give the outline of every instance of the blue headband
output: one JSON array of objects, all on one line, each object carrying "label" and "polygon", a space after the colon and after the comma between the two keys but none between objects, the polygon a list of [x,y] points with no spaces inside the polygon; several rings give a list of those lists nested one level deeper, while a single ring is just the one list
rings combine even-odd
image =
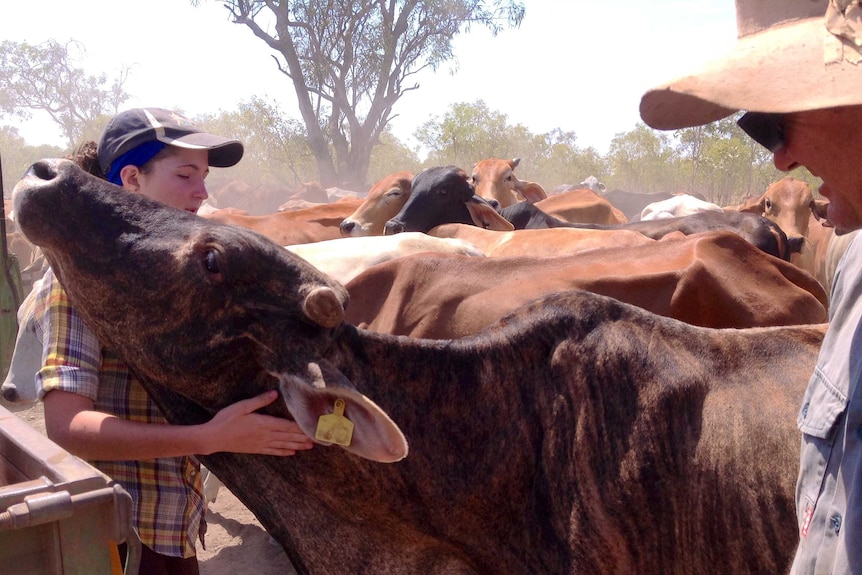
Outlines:
[{"label": "blue headband", "polygon": [[122,186],[122,181],[120,175],[122,168],[128,165],[132,165],[138,167],[142,166],[152,159],[157,153],[163,149],[166,144],[157,140],[153,140],[144,143],[123,154],[111,162],[106,178],[109,182]]}]

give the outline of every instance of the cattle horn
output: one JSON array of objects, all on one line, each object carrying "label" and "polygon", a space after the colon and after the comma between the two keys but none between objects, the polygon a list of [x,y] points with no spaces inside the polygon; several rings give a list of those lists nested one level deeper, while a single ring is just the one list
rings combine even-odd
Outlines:
[{"label": "cattle horn", "polygon": [[305,298],[302,305],[303,311],[308,318],[322,327],[329,328],[333,328],[341,324],[344,318],[344,310],[341,301],[333,289],[325,286],[314,288]]}]

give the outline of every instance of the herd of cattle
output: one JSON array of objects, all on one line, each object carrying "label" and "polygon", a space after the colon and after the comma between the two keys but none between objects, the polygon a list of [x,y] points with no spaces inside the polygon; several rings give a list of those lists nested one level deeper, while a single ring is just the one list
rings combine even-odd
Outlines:
[{"label": "herd of cattle", "polygon": [[[603,190],[594,178],[548,195],[540,184],[519,180],[514,173],[518,160],[486,159],[475,164],[471,175],[454,166],[431,168],[416,175],[398,171],[377,182],[364,198],[345,198],[336,202],[254,216],[227,209],[209,212],[207,218],[252,229],[294,251],[347,286],[353,302],[369,301],[369,305],[350,305],[348,320],[383,326],[384,303],[372,304],[370,298],[387,299],[396,314],[404,311],[399,294],[408,293],[412,302],[423,298],[433,307],[415,311],[427,317],[456,307],[467,316],[471,299],[488,301],[483,292],[494,288],[501,295],[485,306],[505,314],[507,302],[519,304],[550,291],[577,288],[603,293],[688,322],[709,327],[741,327],[826,321],[827,296],[835,266],[846,244],[846,236],[836,241],[831,228],[823,225],[824,206],[804,182],[787,176],[771,185],[763,194],[737,206],[719,206],[690,195],[638,194]],[[670,300],[683,307],[697,307],[710,319],[670,314]],[[398,331],[403,335],[452,337],[466,334],[453,328],[449,331]],[[399,232],[421,233],[409,252],[396,245]],[[463,257],[471,247],[486,258],[468,260]],[[358,241],[359,236],[391,236],[391,240]],[[724,252],[704,247],[717,242],[728,244]],[[469,285],[471,291],[455,293],[455,282]],[[465,241],[468,245],[439,242],[441,238]],[[402,257],[423,249],[419,242],[426,241],[425,254]],[[709,305],[693,306],[698,293]],[[395,276],[405,289],[392,289]],[[503,289],[510,277],[518,285]],[[644,275],[654,282],[646,288]],[[728,233],[747,241],[733,241]],[[402,321],[416,328],[413,319]],[[362,273],[361,283],[351,281]],[[743,265],[747,274],[735,271]]]},{"label": "herd of cattle", "polygon": [[[130,364],[172,423],[198,423],[239,398],[277,387],[285,399],[271,413],[293,418],[313,437],[319,416],[330,414],[339,398],[356,429],[349,447],[318,448],[288,459],[220,453],[201,458],[282,544],[298,572],[479,573],[778,573],[786,571],[798,538],[794,499],[799,443],[795,414],[824,334],[831,274],[846,242],[822,224],[823,205],[802,181],[787,176],[744,205],[720,207],[690,196],[647,198],[576,186],[552,194],[513,175],[518,160],[489,159],[475,164],[472,175],[454,166],[391,174],[373,186],[366,196],[257,216],[223,208],[200,217],[166,208],[91,177],[64,160],[38,162],[15,188],[14,214],[23,234],[44,253],[89,325]],[[154,215],[131,222],[122,219],[143,211]],[[21,333],[26,332],[26,306],[21,306]],[[79,223],[74,228],[55,224],[61,218]]]}]

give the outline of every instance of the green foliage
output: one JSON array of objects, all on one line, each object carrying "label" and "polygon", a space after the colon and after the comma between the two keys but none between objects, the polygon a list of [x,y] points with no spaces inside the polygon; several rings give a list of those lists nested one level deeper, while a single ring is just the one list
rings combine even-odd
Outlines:
[{"label": "green foliage", "polygon": [[681,178],[678,161],[671,143],[671,137],[666,133],[653,130],[639,122],[632,132],[617,134],[610,144],[607,161],[611,175],[605,184],[610,189],[617,188],[637,192],[678,191],[681,185]]},{"label": "green foliage", "polygon": [[535,173],[530,179],[540,182],[549,193],[558,186],[576,184],[592,175],[605,182],[609,174],[606,159],[593,148],[580,149],[576,145],[576,137],[575,132],[565,132],[559,129],[555,129],[541,136],[536,140],[541,142],[541,149],[535,161]]},{"label": "green foliage", "polygon": [[374,147],[371,156],[367,185],[362,189],[355,191],[367,192],[371,185],[389,174],[400,171],[409,171],[416,173],[422,169],[422,164],[416,151],[405,146],[388,130],[381,133],[380,143]]},{"label": "green foliage", "polygon": [[71,149],[83,141],[97,139],[108,118],[117,112],[120,104],[127,100],[128,96],[123,89],[127,71],[122,71],[119,77],[107,85],[108,79],[106,75],[93,76],[74,66],[74,59],[69,47],[77,47],[77,43],[71,42],[64,46],[52,40],[39,45],[6,41],[0,42],[0,113],[26,119],[30,117],[32,109],[44,111],[58,124]]},{"label": "green foliage", "polygon": [[15,185],[21,178],[31,164],[44,158],[59,157],[65,155],[65,151],[57,147],[44,145],[36,146],[28,146],[20,136],[17,129],[9,126],[0,126],[0,159],[2,163],[3,193],[4,198],[9,198]]},{"label": "green foliage", "polygon": [[435,116],[420,126],[415,133],[415,137],[429,152],[425,163],[426,167],[434,165],[455,165],[469,171],[474,163],[482,159],[493,157],[510,159],[528,153],[533,135],[522,125],[509,125],[507,116],[499,112],[489,110],[484,101],[478,100],[472,104],[462,103],[453,104],[442,117]]},{"label": "green foliage", "polygon": [[[218,116],[201,116],[194,118],[202,127],[215,133],[228,135],[243,141],[245,148],[243,160],[225,173],[231,178],[255,184],[281,184],[294,187],[300,183],[318,179],[316,164],[306,141],[304,127],[300,121],[286,116],[275,103],[253,96],[250,100],[239,103],[235,111],[221,111]],[[215,182],[221,174],[211,174]]]}]

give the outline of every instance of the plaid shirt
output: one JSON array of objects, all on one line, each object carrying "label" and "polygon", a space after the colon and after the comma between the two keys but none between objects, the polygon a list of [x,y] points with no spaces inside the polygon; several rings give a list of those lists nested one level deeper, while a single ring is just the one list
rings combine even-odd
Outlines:
[{"label": "plaid shirt", "polygon": [[[40,399],[48,392],[57,389],[82,395],[94,401],[94,409],[132,421],[167,424],[164,417],[126,365],[110,351],[102,348],[95,336],[84,324],[82,319],[72,307],[65,292],[49,268],[38,289],[35,314],[37,335],[43,343],[43,366],[35,378]],[[199,536],[203,543],[205,503],[202,493],[200,466],[192,456],[133,461],[89,461],[92,465],[122,485],[130,494],[135,504],[133,520],[142,543],[157,553],[175,557],[191,557],[195,555],[195,543]]]}]

